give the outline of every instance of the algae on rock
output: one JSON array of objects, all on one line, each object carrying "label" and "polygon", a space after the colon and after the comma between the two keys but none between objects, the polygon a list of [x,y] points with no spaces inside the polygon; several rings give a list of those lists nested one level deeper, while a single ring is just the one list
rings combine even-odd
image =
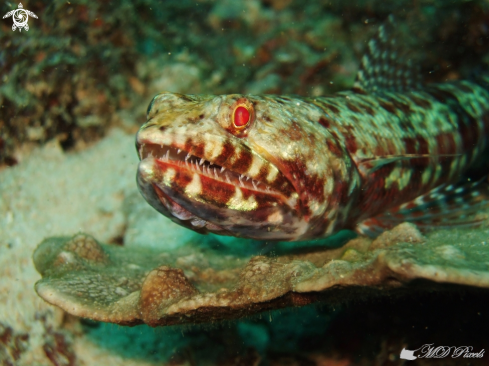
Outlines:
[{"label": "algae on rock", "polygon": [[150,249],[127,248],[101,244],[88,235],[78,234],[73,237],[50,238],[43,241],[34,253],[35,266],[43,277],[36,285],[36,290],[43,299],[74,315],[101,321],[130,325],[145,323],[151,326],[191,323],[203,323],[241,317],[263,311],[290,306],[300,306],[319,301],[342,302],[357,296],[377,296],[390,295],[398,291],[416,291],[426,286],[426,281],[420,286],[414,280],[427,280],[432,289],[438,288],[436,283],[453,284],[489,288],[489,247],[486,243],[487,231],[451,231],[435,232],[424,238],[414,226],[406,222],[374,239],[357,238],[336,249],[324,248],[280,255],[234,256],[195,243],[167,252]]}]

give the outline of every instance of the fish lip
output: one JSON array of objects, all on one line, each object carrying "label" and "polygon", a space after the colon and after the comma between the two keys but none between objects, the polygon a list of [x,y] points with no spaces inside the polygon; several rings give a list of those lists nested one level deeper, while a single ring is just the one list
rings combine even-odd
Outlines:
[{"label": "fish lip", "polygon": [[[198,232],[205,234],[210,231],[214,231],[225,232],[224,228],[217,225],[198,216],[184,208],[180,205],[166,193],[155,184],[153,184],[153,187],[157,196],[159,197],[160,201],[168,210],[172,217],[171,219],[174,221],[178,221],[179,224]],[[175,207],[179,207],[181,211],[180,215],[175,214]],[[190,217],[187,218],[182,217],[182,211]],[[169,204],[163,203],[163,197],[167,200]],[[208,226],[210,225],[214,226],[214,230],[211,230]]]},{"label": "fish lip", "polygon": [[174,222],[202,234],[206,234],[209,232],[217,232],[223,235],[230,235],[226,229],[214,223],[200,217],[182,206],[155,183],[148,179],[143,166],[146,164],[154,164],[154,159],[150,158],[140,162],[138,169],[137,179],[139,191],[152,207],[165,216],[169,218]]},{"label": "fish lip", "polygon": [[[157,169],[158,163],[154,157],[147,157],[139,163],[137,178],[138,188],[141,194],[152,207],[175,223],[189,229],[201,234],[212,233],[227,236],[235,236],[259,240],[290,240],[289,234],[294,232],[295,228],[287,228],[283,231],[266,230],[269,228],[276,228],[278,224],[268,224],[264,221],[257,227],[252,226],[255,221],[248,223],[224,222],[214,220],[220,217],[220,213],[214,213],[209,217],[203,218],[199,215],[200,209],[193,203],[198,203],[178,194],[173,197],[172,190],[168,191],[166,185],[160,185],[161,172]],[[175,213],[175,205],[179,208],[180,213],[179,218]],[[188,215],[188,218],[181,218],[182,211]],[[202,223],[196,226],[194,220],[198,220]]]},{"label": "fish lip", "polygon": [[[150,142],[140,142],[138,145],[138,154],[141,161],[151,158],[163,163],[173,165],[178,169],[185,169],[193,173],[197,173],[203,175],[220,182],[263,193],[285,196],[280,190],[275,189],[264,182],[252,178],[234,171],[230,168],[230,164],[226,161],[220,165],[208,160],[203,157],[193,154],[193,151],[187,151],[171,145],[161,144],[161,145]],[[292,183],[284,176],[290,186],[294,187]],[[284,175],[278,170],[279,174]]]}]

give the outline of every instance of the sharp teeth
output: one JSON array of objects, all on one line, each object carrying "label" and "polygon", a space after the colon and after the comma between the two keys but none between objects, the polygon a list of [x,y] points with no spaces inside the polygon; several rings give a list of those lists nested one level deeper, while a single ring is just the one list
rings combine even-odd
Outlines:
[{"label": "sharp teeth", "polygon": [[226,168],[224,167],[221,168],[221,173],[225,171]]},{"label": "sharp teeth", "polygon": [[246,176],[246,180],[249,180],[251,178],[248,176]]},{"label": "sharp teeth", "polygon": [[231,182],[228,176],[229,175],[225,175],[226,181],[231,184]]},{"label": "sharp teeth", "polygon": [[214,167],[213,172],[214,175],[217,179],[217,173],[215,168]]},{"label": "sharp teeth", "polygon": [[190,157],[191,156],[189,152],[185,158],[185,161],[187,161]]},{"label": "sharp teeth", "polygon": [[177,149],[177,153],[180,153],[181,151],[181,149]]},{"label": "sharp teeth", "polygon": [[166,159],[169,159],[169,150],[167,150],[166,157]]},{"label": "sharp teeth", "polygon": [[199,165],[204,165],[202,164],[206,161],[202,158],[200,161]]},{"label": "sharp teeth", "polygon": [[255,181],[252,180],[252,183],[255,189],[257,189],[257,185],[256,185]]}]

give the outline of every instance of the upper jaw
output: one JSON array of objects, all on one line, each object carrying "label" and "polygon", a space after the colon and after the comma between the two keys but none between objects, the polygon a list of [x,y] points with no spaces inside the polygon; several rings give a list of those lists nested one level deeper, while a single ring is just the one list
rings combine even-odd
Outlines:
[{"label": "upper jaw", "polygon": [[[140,161],[151,157],[162,163],[173,165],[177,169],[184,169],[216,180],[225,183],[259,192],[279,195],[294,207],[295,201],[294,189],[290,181],[269,161],[264,159],[238,140],[232,140],[225,136],[220,136],[217,132],[213,133],[206,132],[192,133],[191,128],[184,134],[177,129],[167,128],[160,130],[157,125],[149,125],[138,132],[136,144]],[[241,164],[245,159],[248,164]]]},{"label": "upper jaw", "polygon": [[191,153],[169,145],[142,144],[139,148],[139,154],[141,161],[149,158],[153,158],[157,160],[161,163],[165,163],[179,169],[185,169],[191,172],[196,172],[200,175],[206,176],[221,182],[231,184],[259,192],[265,192],[279,194],[272,187],[265,182],[254,179],[245,174],[240,174],[234,171],[228,169],[230,164],[223,163],[219,165],[212,161],[207,160],[203,157],[196,156]]}]

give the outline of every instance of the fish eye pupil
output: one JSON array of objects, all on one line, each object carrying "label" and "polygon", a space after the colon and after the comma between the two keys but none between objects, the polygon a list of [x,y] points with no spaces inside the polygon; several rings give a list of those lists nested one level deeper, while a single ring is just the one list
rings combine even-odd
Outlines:
[{"label": "fish eye pupil", "polygon": [[234,115],[234,123],[236,127],[241,127],[245,126],[249,123],[250,117],[250,112],[247,107],[242,106],[238,106],[235,110]]}]

